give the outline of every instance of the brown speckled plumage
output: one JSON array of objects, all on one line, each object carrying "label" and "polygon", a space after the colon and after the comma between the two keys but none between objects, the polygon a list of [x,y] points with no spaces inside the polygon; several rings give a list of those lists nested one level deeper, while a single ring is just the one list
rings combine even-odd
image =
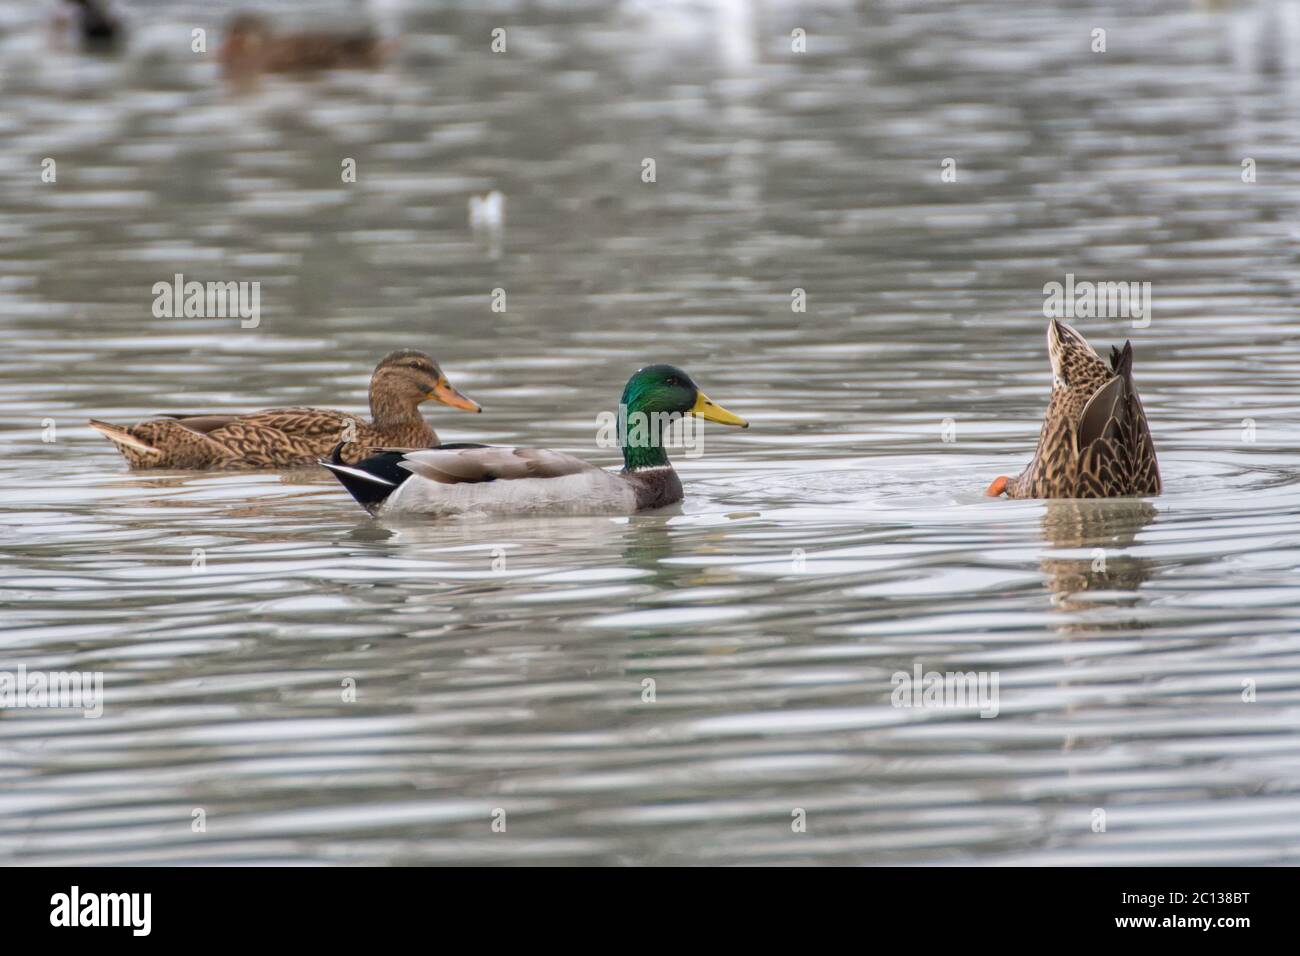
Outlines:
[{"label": "brown speckled plumage", "polygon": [[1018,477],[996,480],[989,490],[993,495],[1004,491],[1011,498],[1101,498],[1160,494],[1161,484],[1156,455],[1143,408],[1132,378],[1132,346],[1127,342],[1122,350],[1113,348],[1109,364],[1102,360],[1074,328],[1055,320],[1049,325],[1048,342],[1054,377],[1052,393],[1034,458]]},{"label": "brown speckled plumage", "polygon": [[262,73],[305,73],[322,70],[349,69],[370,69],[380,66],[395,46],[366,30],[331,32],[274,33],[269,23],[259,15],[243,13],[235,16],[227,27],[218,58],[227,77],[233,79],[248,79]]},{"label": "brown speckled plumage", "polygon": [[343,441],[343,460],[354,463],[383,447],[427,448],[439,445],[438,435],[419,412],[419,404],[431,398],[475,412],[479,407],[452,388],[431,358],[423,352],[407,349],[389,353],[376,368],[370,383],[371,420],[339,410],[315,408],[274,408],[246,414],[171,415],[130,426],[119,426],[93,420],[89,424],[115,443],[133,469],[158,468],[206,470],[235,470],[311,466]]}]

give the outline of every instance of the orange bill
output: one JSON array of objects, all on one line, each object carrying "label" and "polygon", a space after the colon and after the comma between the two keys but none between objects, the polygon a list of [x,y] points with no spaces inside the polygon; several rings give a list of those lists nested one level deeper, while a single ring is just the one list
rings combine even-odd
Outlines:
[{"label": "orange bill", "polygon": [[439,379],[437,385],[428,393],[428,397],[452,407],[468,411],[481,412],[481,405],[465,396],[455,388],[444,377]]}]

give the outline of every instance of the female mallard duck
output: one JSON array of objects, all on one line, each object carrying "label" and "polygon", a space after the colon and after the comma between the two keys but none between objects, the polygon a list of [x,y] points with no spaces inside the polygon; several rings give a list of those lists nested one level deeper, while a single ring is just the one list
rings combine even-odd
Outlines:
[{"label": "female mallard duck", "polygon": [[1100,498],[1161,494],[1161,485],[1156,456],[1145,414],[1132,378],[1132,346],[1128,341],[1122,350],[1112,348],[1109,366],[1097,355],[1077,330],[1053,319],[1047,333],[1053,376],[1053,389],[1034,458],[1018,477],[998,476],[985,492],[992,497],[1004,493],[1013,498]]},{"label": "female mallard duck", "polygon": [[708,399],[686,373],[670,365],[653,365],[637,371],[627,383],[620,403],[619,440],[625,467],[619,472],[608,471],[573,456],[551,450],[462,445],[415,452],[387,451],[350,466],[340,462],[337,448],[330,461],[322,461],[365,509],[376,515],[406,514],[447,515],[466,513],[628,514],[671,504],[683,499],[682,485],[661,444],[664,423],[689,414],[721,424],[749,427],[747,422]]},{"label": "female mallard duck", "polygon": [[271,409],[245,414],[171,415],[125,427],[91,419],[90,425],[115,443],[132,468],[214,469],[223,470],[254,469],[311,465],[341,442],[348,443],[349,460],[361,459],[386,446],[428,447],[439,444],[436,433],[419,412],[418,405],[431,398],[455,408],[478,412],[480,407],[451,386],[435,362],[423,352],[404,348],[383,357],[372,375],[369,391],[371,423],[343,411],[304,407]]},{"label": "female mallard duck", "polygon": [[368,69],[378,67],[391,51],[391,45],[367,30],[344,32],[308,32],[292,34],[275,34],[266,20],[259,15],[243,13],[235,16],[226,31],[218,58],[226,75],[231,78],[253,76],[260,73],[289,73],[336,69]]}]

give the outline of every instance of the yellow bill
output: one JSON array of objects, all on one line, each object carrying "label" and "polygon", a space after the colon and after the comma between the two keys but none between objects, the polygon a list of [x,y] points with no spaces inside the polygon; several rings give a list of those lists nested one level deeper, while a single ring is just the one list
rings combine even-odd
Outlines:
[{"label": "yellow bill", "polygon": [[738,426],[744,428],[748,428],[748,422],[709,399],[703,392],[698,392],[696,401],[690,413],[706,420],[726,425]]}]

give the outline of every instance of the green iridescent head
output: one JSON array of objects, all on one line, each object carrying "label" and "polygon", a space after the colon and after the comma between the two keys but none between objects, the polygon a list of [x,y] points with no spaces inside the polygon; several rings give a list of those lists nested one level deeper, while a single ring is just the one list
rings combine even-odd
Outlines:
[{"label": "green iridescent head", "polygon": [[641,440],[621,442],[627,470],[664,465],[669,463],[661,445],[662,433],[656,422],[639,432],[637,418],[641,415],[643,424],[647,417],[693,415],[709,421],[748,428],[748,423],[708,398],[684,370],[670,365],[658,364],[645,367],[633,374],[625,387],[620,403],[620,416],[625,424],[623,435],[649,436]]}]

